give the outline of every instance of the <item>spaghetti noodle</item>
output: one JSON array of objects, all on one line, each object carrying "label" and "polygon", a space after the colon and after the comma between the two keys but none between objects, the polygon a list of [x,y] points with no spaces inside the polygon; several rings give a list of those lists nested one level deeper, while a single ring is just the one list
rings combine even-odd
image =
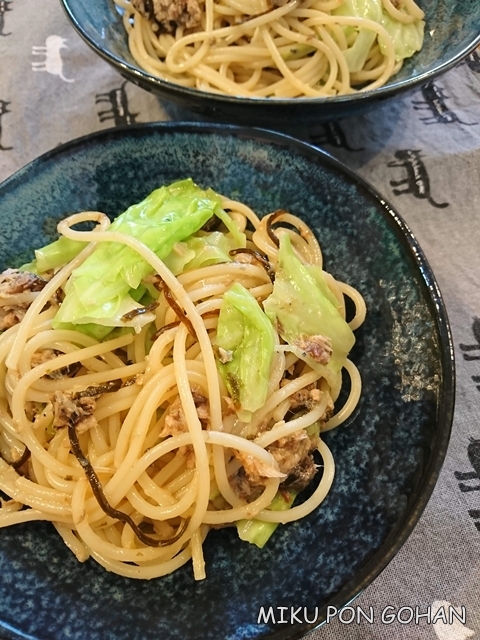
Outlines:
[{"label": "spaghetti noodle", "polygon": [[123,15],[123,23],[128,34],[129,49],[136,63],[147,72],[168,81],[206,91],[242,97],[266,98],[325,97],[351,94],[358,90],[372,90],[382,86],[399,71],[405,59],[421,49],[423,43],[424,13],[414,0],[289,0],[200,0],[172,0],[168,3],[151,0],[113,0]]},{"label": "spaghetti noodle", "polygon": [[[339,397],[342,381],[341,371],[325,373],[330,361],[329,349],[319,365],[282,338],[282,327],[264,313],[282,277],[282,252],[288,235],[293,260],[324,275],[338,317],[345,316],[344,295],[353,301],[356,311],[349,328],[357,329],[366,314],[361,294],[322,271],[322,253],[313,233],[300,219],[282,210],[261,219],[246,205],[222,197],[222,220],[229,225],[212,232],[203,227],[191,235],[187,242],[217,242],[233,233],[246,241],[223,259],[208,259],[195,268],[183,266],[176,275],[165,265],[185,251],[180,241],[164,261],[142,241],[112,228],[104,213],[88,212],[72,215],[57,226],[62,237],[79,244],[76,255],[50,272],[36,275],[9,270],[1,277],[0,300],[4,321],[17,308],[15,317],[0,337],[0,489],[7,497],[0,510],[0,527],[36,520],[50,520],[80,562],[92,557],[105,568],[127,577],[148,579],[166,575],[192,559],[195,579],[205,578],[202,544],[210,528],[256,521],[272,527],[302,518],[322,504],[334,478],[334,461],[320,434],[346,420],[357,404],[361,388],[359,372],[349,359],[343,362],[351,380],[348,399],[338,413],[332,416],[333,402]],[[127,326],[134,316],[144,324],[136,330],[109,327],[104,338],[94,337],[86,326],[63,326],[56,319],[72,288],[72,281],[100,247],[114,246],[131,250],[146,267],[141,286],[146,288],[141,304],[122,317]],[[234,351],[219,346],[226,300],[233,290],[249,296],[273,337],[272,357],[268,363],[265,399],[249,413],[239,405],[243,398],[232,392],[232,374],[222,375],[222,368],[232,365]],[[312,451],[324,463],[320,481],[308,499],[292,507],[293,498],[316,474]],[[75,231],[72,226],[89,220],[97,224],[92,231]],[[16,282],[7,295],[4,285],[10,276]],[[275,501],[288,499],[288,503],[275,510]]]}]

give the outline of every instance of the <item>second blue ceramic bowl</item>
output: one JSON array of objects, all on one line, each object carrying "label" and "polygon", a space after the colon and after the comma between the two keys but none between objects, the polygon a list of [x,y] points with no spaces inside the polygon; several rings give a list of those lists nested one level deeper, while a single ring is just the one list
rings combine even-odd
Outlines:
[{"label": "second blue ceramic bowl", "polygon": [[83,0],[61,0],[67,15],[75,29],[93,50],[111,64],[127,79],[147,90],[212,119],[225,122],[278,129],[294,128],[295,124],[309,125],[350,116],[370,108],[380,101],[390,98],[424,83],[457,64],[480,44],[480,0],[418,0],[426,14],[425,42],[422,50],[404,64],[402,70],[383,87],[375,90],[344,96],[321,99],[304,98],[284,99],[235,97],[204,92],[162,80],[142,70],[130,55],[122,21],[113,0],[98,0],[88,3]]}]

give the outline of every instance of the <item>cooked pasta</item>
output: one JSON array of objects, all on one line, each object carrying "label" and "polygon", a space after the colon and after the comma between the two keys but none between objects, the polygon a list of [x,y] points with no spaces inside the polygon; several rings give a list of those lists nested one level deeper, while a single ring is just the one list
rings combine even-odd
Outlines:
[{"label": "cooked pasta", "polygon": [[[245,523],[263,523],[269,536],[277,524],[301,519],[318,507],[327,495],[334,477],[334,459],[320,435],[350,417],[360,397],[361,379],[354,364],[338,352],[334,336],[312,335],[301,334],[297,343],[287,326],[281,323],[282,288],[289,287],[288,260],[313,277],[326,301],[324,307],[347,337],[364,321],[365,305],[359,292],[322,271],[322,251],[312,231],[297,217],[281,210],[260,218],[245,204],[209,195],[218,229],[211,231],[201,222],[163,259],[143,240],[128,234],[99,211],[71,215],[58,225],[61,246],[75,249],[52,268],[44,271],[37,251],[37,260],[21,270],[6,270],[0,278],[0,316],[4,330],[0,337],[0,490],[5,494],[0,511],[0,527],[36,520],[50,521],[80,562],[92,557],[106,569],[131,578],[149,579],[164,576],[191,560],[196,580],[206,577],[202,545],[211,527],[236,526],[246,540]],[[103,305],[98,322],[74,325],[59,321],[72,295],[80,296],[81,279],[97,259],[88,295],[92,305],[96,286],[101,295],[112,283],[116,251],[123,268],[132,256],[132,271],[142,263],[141,297],[115,327],[104,318],[107,305]],[[313,452],[324,467],[316,487],[308,498],[292,505],[294,499],[317,475]],[[351,381],[347,400],[335,415],[332,409],[342,387],[342,365]],[[234,292],[249,309],[245,316],[236,315],[228,304]],[[356,310],[349,327],[345,320],[345,296],[352,300]],[[101,250],[110,252],[105,274],[97,270]],[[74,226],[87,220],[96,224],[92,231],[76,231]],[[239,245],[222,258],[218,248],[227,242]],[[230,346],[224,335],[231,340],[243,320],[241,341]],[[175,214],[160,220],[168,226]],[[265,365],[264,380],[256,374]],[[260,320],[251,329],[254,315]]]},{"label": "cooked pasta", "polygon": [[382,86],[402,67],[403,60],[421,49],[423,43],[424,13],[414,0],[364,0],[354,3],[350,0],[173,0],[166,2],[159,0],[113,0],[122,13],[131,54],[138,65],[147,72],[168,81],[201,90],[235,96],[263,98],[326,97],[350,94],[358,90],[372,90]]}]

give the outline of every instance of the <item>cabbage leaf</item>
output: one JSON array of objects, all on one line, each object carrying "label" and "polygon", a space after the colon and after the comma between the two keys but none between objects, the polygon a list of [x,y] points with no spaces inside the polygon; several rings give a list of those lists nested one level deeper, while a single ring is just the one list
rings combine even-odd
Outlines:
[{"label": "cabbage leaf", "polygon": [[[294,253],[289,236],[285,235],[280,239],[279,262],[272,294],[264,302],[264,310],[283,339],[291,346],[291,350],[333,384],[347,357],[355,341],[353,333],[340,311],[340,305],[329,287],[320,267],[304,264]],[[327,350],[319,358],[314,349],[308,350],[305,344],[326,344]]]},{"label": "cabbage leaf", "polygon": [[253,412],[263,406],[267,398],[270,374],[275,348],[275,333],[269,320],[252,294],[239,283],[235,283],[223,296],[217,328],[216,345],[218,369],[234,402],[241,420],[248,422]]},{"label": "cabbage leaf", "polygon": [[[422,48],[425,24],[423,20],[415,20],[410,23],[403,23],[392,17],[383,7],[381,0],[344,0],[343,4],[332,12],[335,15],[344,16],[359,17],[371,20],[383,26],[392,38],[395,52],[395,58],[397,62],[411,56]],[[377,33],[369,29],[360,29],[353,45],[343,52],[350,72],[358,72],[363,68],[372,45],[377,37]],[[384,42],[379,38],[380,51],[385,55],[386,49]],[[346,34],[352,31],[352,27],[345,27]]]},{"label": "cabbage leaf", "polygon": [[[143,278],[152,273],[150,265],[139,256],[136,251],[120,243],[107,242],[99,244],[82,265],[73,272],[65,288],[66,296],[53,321],[53,326],[58,327],[65,324],[82,325],[92,323],[109,327],[133,326],[138,332],[143,325],[152,320],[152,314],[139,315],[127,323],[122,318],[125,314],[141,306],[135,293],[140,286]],[[220,197],[211,190],[203,191],[189,178],[155,190],[140,203],[132,205],[111,224],[109,230],[126,234],[139,240],[164,260],[176,244],[188,238],[202,227],[216,212],[221,212]]]}]

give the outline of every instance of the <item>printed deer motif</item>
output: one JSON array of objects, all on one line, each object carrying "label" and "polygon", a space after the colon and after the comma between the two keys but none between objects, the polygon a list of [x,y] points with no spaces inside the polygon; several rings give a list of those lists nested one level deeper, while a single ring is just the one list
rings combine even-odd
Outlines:
[{"label": "printed deer motif", "polygon": [[76,80],[65,77],[63,73],[63,61],[61,55],[61,50],[67,48],[66,44],[67,40],[57,35],[51,35],[46,38],[45,46],[32,46],[32,55],[37,56],[45,56],[44,61],[36,61],[32,62],[32,71],[43,71],[60,78],[65,82],[70,83]]},{"label": "printed deer motif", "polygon": [[[398,150],[395,154],[396,161],[388,162],[387,167],[401,167],[405,169],[407,175],[404,179],[396,181],[390,180],[390,186],[394,187],[393,192],[395,195],[410,194],[419,199],[425,199],[433,206],[437,208],[446,208],[450,203],[437,203],[432,197],[429,177],[425,165],[421,159],[421,150]],[[397,187],[407,187],[402,190]]]},{"label": "printed deer motif", "polygon": [[352,148],[348,142],[345,133],[339,124],[335,122],[324,124],[324,130],[322,134],[316,135],[311,139],[314,144],[327,144],[336,148],[342,148],[348,151],[356,152],[364,150],[364,148]]},{"label": "printed deer motif", "polygon": [[9,102],[2,100],[0,100],[0,150],[5,151],[13,149],[13,147],[7,147],[3,145],[1,141],[2,137],[3,125],[2,126],[3,116],[11,111],[8,108]]},{"label": "printed deer motif", "polygon": [[108,92],[102,93],[96,95],[95,104],[101,104],[105,103],[109,106],[103,110],[98,112],[100,123],[109,120],[113,120],[115,126],[135,124],[138,113],[131,113],[129,110],[128,97],[125,88],[127,80],[122,85]]},{"label": "printed deer motif", "polygon": [[470,517],[475,520],[474,524],[478,531],[480,531],[480,510],[474,509],[470,509],[468,512]]},{"label": "printed deer motif", "polygon": [[[473,335],[476,342],[470,345],[464,344],[460,344],[460,349],[464,352],[463,355],[464,360],[469,361],[476,360],[480,360],[480,318],[475,317],[473,321],[472,328]],[[478,355],[472,355],[471,352],[478,352]],[[473,377],[477,379],[477,376]],[[474,380],[476,382],[478,381]]]},{"label": "printed deer motif", "polygon": [[[470,442],[467,449],[467,454],[471,465],[474,471],[462,472],[454,471],[455,478],[461,481],[458,486],[463,493],[480,490],[480,440],[472,438],[470,438]],[[465,482],[470,480],[479,480],[479,484],[465,484]]]},{"label": "printed deer motif", "polygon": [[447,97],[442,88],[437,86],[433,81],[425,83],[421,90],[424,100],[412,100],[414,110],[430,110],[431,116],[422,117],[421,120],[427,124],[460,124],[468,126],[479,124],[475,122],[469,123],[461,121],[458,117],[456,113],[449,108],[446,103]]},{"label": "printed deer motif", "polygon": [[0,36],[8,36],[12,33],[4,33],[5,23],[5,14],[13,9],[9,8],[12,3],[12,0],[0,0]]}]

